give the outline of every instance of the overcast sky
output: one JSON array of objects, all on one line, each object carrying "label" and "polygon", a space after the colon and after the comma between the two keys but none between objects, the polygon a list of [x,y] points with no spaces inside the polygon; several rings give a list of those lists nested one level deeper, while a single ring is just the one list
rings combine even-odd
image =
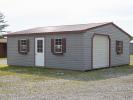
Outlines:
[{"label": "overcast sky", "polygon": [[110,21],[115,23],[122,28],[127,32],[132,35],[133,35],[133,0],[0,0],[0,11],[5,15],[9,25],[10,25],[7,30],[12,31],[16,31],[35,27],[46,26],[60,25],[73,24],[84,24],[94,22],[106,22]]}]

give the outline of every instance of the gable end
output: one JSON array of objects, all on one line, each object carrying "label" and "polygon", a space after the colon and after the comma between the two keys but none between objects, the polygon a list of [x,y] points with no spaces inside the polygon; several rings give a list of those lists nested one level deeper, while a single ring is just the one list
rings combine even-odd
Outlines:
[{"label": "gable end", "polygon": [[125,34],[131,39],[129,40],[132,40],[132,36],[128,34],[128,33],[118,26],[112,22],[108,23],[98,26],[87,29],[84,31],[87,31],[101,27],[103,27],[107,25],[111,25],[110,24],[112,25],[121,31]]}]

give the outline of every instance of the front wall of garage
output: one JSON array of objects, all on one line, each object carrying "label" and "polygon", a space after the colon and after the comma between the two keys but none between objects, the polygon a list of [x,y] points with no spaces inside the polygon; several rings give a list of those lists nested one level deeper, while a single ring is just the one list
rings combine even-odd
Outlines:
[{"label": "front wall of garage", "polygon": [[[87,68],[88,65],[88,69],[91,69],[92,65],[91,60],[92,62],[92,40],[93,36],[95,33],[98,34],[104,34],[109,35],[109,36],[111,40],[111,49],[110,47],[111,55],[111,63],[110,61],[111,66],[115,66],[120,65],[129,64],[129,44],[130,40],[129,36],[125,34],[125,33],[121,31],[117,28],[111,24],[108,25],[100,27],[87,31],[84,35],[84,45],[85,43],[84,47],[85,45],[84,49],[85,47],[84,52],[84,59],[85,57],[84,63]],[[116,40],[123,41],[123,54],[119,55],[117,55],[116,50]]]},{"label": "front wall of garage", "polygon": [[[50,68],[70,69],[75,70],[86,70],[86,68],[84,66],[84,60],[83,56],[84,52],[83,47],[84,47],[83,42],[83,36],[82,32],[81,34],[70,33],[72,34],[56,34],[38,35],[28,35],[12,36],[8,36],[8,55],[8,64],[11,65],[28,66],[35,66],[35,52],[34,54],[35,48],[35,43],[34,39],[37,37],[44,37],[45,39],[45,47],[44,52],[45,56],[44,61],[45,59],[45,67]],[[66,53],[65,53],[62,55],[54,55],[51,51],[51,39],[55,39],[58,38],[66,38]],[[27,55],[23,55],[19,53],[18,52],[18,40],[20,40],[21,39],[29,39],[29,46],[30,50],[28,54]]]}]

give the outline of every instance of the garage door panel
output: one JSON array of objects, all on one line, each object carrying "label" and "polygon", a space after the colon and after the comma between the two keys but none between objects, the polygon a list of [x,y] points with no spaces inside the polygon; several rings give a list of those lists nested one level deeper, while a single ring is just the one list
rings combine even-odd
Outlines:
[{"label": "garage door panel", "polygon": [[93,68],[97,68],[108,67],[109,65],[109,40],[107,36],[95,35],[93,39]]}]

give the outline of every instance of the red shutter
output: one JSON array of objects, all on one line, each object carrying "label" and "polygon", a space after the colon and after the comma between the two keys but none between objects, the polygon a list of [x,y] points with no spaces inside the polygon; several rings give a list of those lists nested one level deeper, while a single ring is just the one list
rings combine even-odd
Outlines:
[{"label": "red shutter", "polygon": [[123,55],[123,41],[121,41],[122,45],[122,52],[121,52]]},{"label": "red shutter", "polygon": [[30,50],[29,45],[29,40],[28,38],[26,42],[27,44],[27,54]]},{"label": "red shutter", "polygon": [[51,39],[51,51],[54,55],[54,39]]},{"label": "red shutter", "polygon": [[20,40],[18,40],[18,53],[20,53]]},{"label": "red shutter", "polygon": [[118,55],[118,41],[116,41],[116,52]]},{"label": "red shutter", "polygon": [[66,38],[63,38],[62,41],[62,52],[65,53],[66,53]]}]

